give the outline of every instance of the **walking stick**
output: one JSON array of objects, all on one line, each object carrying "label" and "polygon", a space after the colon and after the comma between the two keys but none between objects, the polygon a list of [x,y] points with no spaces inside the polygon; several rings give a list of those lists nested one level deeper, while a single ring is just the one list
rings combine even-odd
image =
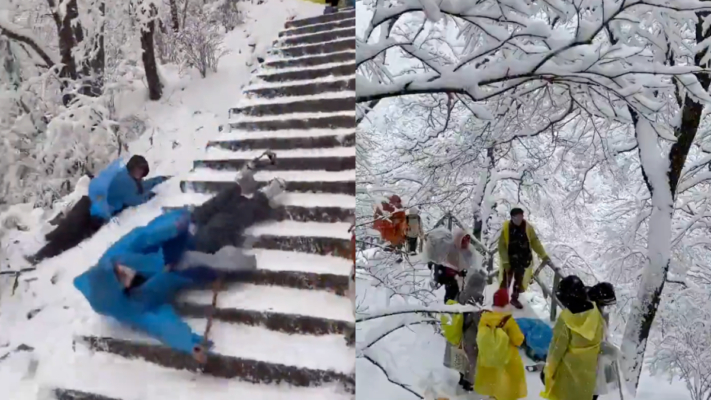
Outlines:
[{"label": "walking stick", "polygon": [[[205,332],[203,336],[203,351],[207,352],[209,339],[209,335],[212,325],[214,317],[216,310],[217,300],[218,294],[221,289],[222,283],[222,277],[219,277],[213,284],[213,295],[212,299],[211,308],[207,318],[208,318],[206,327]],[[201,364],[206,364],[207,358],[205,353],[205,357],[202,361],[198,360]]]}]

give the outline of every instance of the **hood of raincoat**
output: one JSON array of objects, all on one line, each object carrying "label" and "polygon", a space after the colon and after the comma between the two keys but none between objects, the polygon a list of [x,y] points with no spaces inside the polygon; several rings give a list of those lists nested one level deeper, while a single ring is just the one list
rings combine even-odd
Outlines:
[{"label": "hood of raincoat", "polygon": [[461,249],[461,242],[464,237],[467,236],[467,233],[459,227],[455,226],[453,229],[452,233],[454,245],[459,249]]},{"label": "hood of raincoat", "polygon": [[604,323],[601,315],[596,306],[594,308],[586,311],[574,314],[565,308],[561,314],[560,318],[562,318],[568,328],[579,335],[588,340],[594,340],[596,333]]},{"label": "hood of raincoat", "polygon": [[503,318],[507,316],[511,317],[513,313],[509,312],[489,311],[491,312],[484,312],[481,314],[480,325],[484,325],[490,327],[495,327],[499,325],[503,319]]}]

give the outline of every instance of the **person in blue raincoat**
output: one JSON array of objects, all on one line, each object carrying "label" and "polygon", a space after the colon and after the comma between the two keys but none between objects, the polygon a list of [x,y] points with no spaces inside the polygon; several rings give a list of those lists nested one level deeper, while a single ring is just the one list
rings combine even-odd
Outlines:
[{"label": "person in blue raincoat", "polygon": [[[155,187],[169,178],[165,176],[159,176],[144,180],[150,171],[148,163],[145,158],[139,155],[133,155],[125,165],[120,159],[114,162],[92,179],[89,188],[89,195],[81,197],[54,230],[46,235],[47,244],[36,253],[25,258],[34,265],[48,258],[54,257],[76,246],[84,240],[91,237],[107,222],[114,216],[127,208],[140,205],[151,199],[155,195],[151,190]],[[105,188],[101,196],[94,195],[96,185],[104,185]]]},{"label": "person in blue raincoat", "polygon": [[[194,210],[182,209],[171,211],[157,217],[146,226],[135,228],[110,247],[102,256],[96,265],[75,279],[73,284],[86,298],[94,311],[145,332],[176,350],[191,354],[200,362],[205,362],[207,352],[212,345],[200,335],[195,333],[176,313],[171,304],[176,292],[186,288],[205,285],[217,280],[221,270],[248,274],[256,268],[256,256],[244,254],[239,248],[243,231],[252,224],[272,217],[273,198],[285,190],[284,182],[277,179],[248,199],[241,194],[256,189],[253,173],[258,166],[256,160],[247,164],[238,181],[229,186],[212,199]],[[275,163],[275,154],[268,152],[271,163]]]}]

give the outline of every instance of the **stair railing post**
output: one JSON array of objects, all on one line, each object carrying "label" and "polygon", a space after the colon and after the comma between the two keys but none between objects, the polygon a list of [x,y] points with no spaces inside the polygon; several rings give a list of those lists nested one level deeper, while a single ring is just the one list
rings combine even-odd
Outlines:
[{"label": "stair railing post", "polygon": [[453,218],[451,213],[449,213],[448,216],[448,228],[451,232],[452,230]]},{"label": "stair railing post", "polygon": [[557,299],[555,295],[557,288],[560,282],[560,275],[554,269],[554,275],[553,284],[551,292],[551,298],[550,317],[550,321],[553,322],[556,320],[557,308]]}]

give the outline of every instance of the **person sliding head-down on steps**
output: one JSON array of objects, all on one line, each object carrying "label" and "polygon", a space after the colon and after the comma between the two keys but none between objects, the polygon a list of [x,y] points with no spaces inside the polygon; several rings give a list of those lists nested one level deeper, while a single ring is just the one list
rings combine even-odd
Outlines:
[{"label": "person sliding head-down on steps", "polygon": [[[196,333],[177,315],[171,304],[177,292],[186,288],[206,285],[216,281],[223,272],[249,274],[256,268],[256,258],[235,247],[243,243],[242,234],[250,225],[270,218],[272,209],[270,202],[284,190],[284,181],[274,180],[261,192],[255,193],[251,200],[241,196],[242,191],[254,190],[257,186],[252,176],[260,161],[254,160],[243,170],[238,183],[224,190],[213,199],[196,208],[192,213],[186,208],[167,212],[151,221],[148,225],[134,229],[109,248],[96,265],[74,279],[74,285],[86,298],[95,312],[110,317],[147,333],[174,349],[191,355],[204,364],[211,343]],[[235,224],[218,223],[223,217]],[[274,153],[268,152],[271,163],[275,160]]]},{"label": "person sliding head-down on steps", "polygon": [[144,180],[150,170],[147,160],[139,155],[135,155],[124,165],[121,159],[114,161],[89,182],[89,195],[82,197],[71,209],[54,230],[45,236],[48,243],[34,255],[25,258],[34,265],[48,258],[54,257],[76,246],[84,240],[92,236],[114,216],[127,208],[138,206],[145,203],[155,196],[151,190],[159,184],[167,180],[167,176],[159,176]]},{"label": "person sliding head-down on steps", "polygon": [[511,221],[505,221],[500,236],[498,247],[501,264],[499,275],[500,287],[508,289],[513,281],[513,290],[510,302],[513,306],[519,309],[524,308],[519,299],[519,295],[526,290],[532,269],[533,258],[532,249],[544,261],[549,259],[532,225],[524,219],[524,211],[519,208],[513,208],[510,213]]}]

